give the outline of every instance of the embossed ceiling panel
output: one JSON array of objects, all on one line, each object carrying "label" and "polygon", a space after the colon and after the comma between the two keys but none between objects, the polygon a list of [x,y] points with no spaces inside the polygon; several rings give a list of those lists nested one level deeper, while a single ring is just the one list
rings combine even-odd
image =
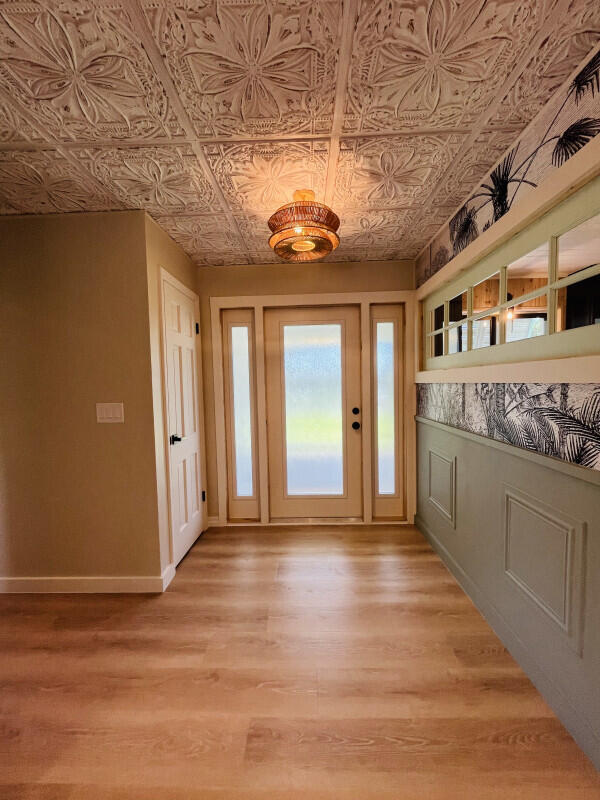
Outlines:
[{"label": "embossed ceiling panel", "polygon": [[22,143],[36,141],[42,141],[42,138],[15,109],[11,108],[7,105],[0,103],[0,143],[12,143],[17,142]]},{"label": "embossed ceiling panel", "polygon": [[218,3],[145,2],[145,12],[152,26],[153,34],[199,136],[258,136],[287,133],[328,133],[331,127],[341,19],[341,2],[337,0],[294,0],[240,2],[236,0],[224,0]]},{"label": "embossed ceiling panel", "polygon": [[[440,225],[447,220],[453,211],[464,199],[478,182],[489,166],[498,160],[514,142],[515,135],[513,131],[493,130],[484,130],[475,138],[470,147],[464,150],[453,164],[453,168],[441,179],[436,184],[434,205],[429,207],[427,217],[432,223],[438,218]],[[441,215],[437,209],[442,209]]]},{"label": "embossed ceiling panel", "polygon": [[122,208],[118,200],[107,192],[98,191],[90,182],[84,171],[78,171],[70,161],[54,151],[10,151],[0,153],[0,195],[10,207],[22,213],[42,214],[46,213],[92,211]]},{"label": "embossed ceiling panel", "polygon": [[154,215],[206,212],[214,209],[214,194],[211,184],[198,162],[191,147],[185,145],[173,147],[138,147],[126,149],[112,148],[78,150],[76,154],[92,175],[111,190],[127,208],[144,208]]},{"label": "embossed ceiling panel", "polygon": [[526,0],[516,3],[510,0],[488,3],[476,0],[361,0],[351,61],[344,124],[344,131],[387,131],[420,127],[451,128],[475,121],[477,114],[491,102],[498,85],[507,78],[517,59],[521,58],[541,24],[548,6],[554,5],[554,0]]},{"label": "embossed ceiling panel", "polygon": [[15,2],[3,3],[0,9],[0,80],[5,91],[9,92],[32,113],[53,138],[64,141],[164,136],[169,137],[183,133],[168,102],[165,91],[154,73],[147,55],[132,31],[130,18],[124,6],[114,2],[62,2],[58,0],[43,3]]},{"label": "embossed ceiling panel", "polygon": [[550,32],[535,51],[528,64],[502,101],[500,109],[490,119],[488,125],[492,128],[505,127],[521,130],[535,117],[558,90],[576,64],[580,63],[595,46],[600,38],[600,5],[597,0],[571,0],[563,19],[563,24]]},{"label": "embossed ceiling panel", "polygon": [[410,136],[343,139],[340,147],[335,198],[344,208],[415,208],[422,204],[429,191],[431,184],[436,182],[457,151],[463,137],[458,135],[423,135],[418,137]]},{"label": "embossed ceiling panel", "polygon": [[208,145],[204,147],[211,169],[231,209],[251,213],[268,212],[267,216],[284,203],[291,201],[294,190],[298,188],[313,189],[318,197],[323,197],[328,160],[328,142],[318,141],[269,142]]},{"label": "embossed ceiling panel", "polygon": [[299,188],[311,188],[341,216],[341,245],[327,260],[385,260],[415,257],[600,40],[599,0],[205,0],[0,0],[0,214],[65,212],[133,208],[145,208],[199,265],[279,263],[268,246],[267,218]]},{"label": "embossed ceiling panel", "polygon": [[190,254],[199,265],[214,265],[219,266],[225,263],[231,263],[230,258],[242,259],[241,263],[246,263],[249,259],[244,256],[244,248],[239,236],[237,228],[226,219],[212,215],[185,216],[179,214],[175,216],[158,217],[157,222],[186,252]]}]

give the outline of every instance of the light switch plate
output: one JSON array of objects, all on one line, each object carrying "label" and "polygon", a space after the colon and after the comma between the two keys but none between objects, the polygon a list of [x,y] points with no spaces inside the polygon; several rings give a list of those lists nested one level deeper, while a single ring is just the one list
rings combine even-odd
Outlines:
[{"label": "light switch plate", "polygon": [[124,403],[96,403],[96,414],[98,423],[124,423]]}]

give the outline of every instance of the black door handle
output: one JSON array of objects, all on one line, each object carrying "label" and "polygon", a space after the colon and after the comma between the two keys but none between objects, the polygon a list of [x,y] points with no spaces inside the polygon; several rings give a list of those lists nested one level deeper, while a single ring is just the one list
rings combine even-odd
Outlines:
[{"label": "black door handle", "polygon": [[359,430],[360,428],[360,424],[358,421],[354,421],[352,424],[352,428],[355,430]]},{"label": "black door handle", "polygon": [[355,415],[357,415],[360,413],[360,409],[357,407],[353,407],[352,409],[352,413]]},{"label": "black door handle", "polygon": [[181,442],[182,440],[183,439],[179,436],[175,434],[174,434],[170,436],[170,444],[172,445],[178,442]]}]

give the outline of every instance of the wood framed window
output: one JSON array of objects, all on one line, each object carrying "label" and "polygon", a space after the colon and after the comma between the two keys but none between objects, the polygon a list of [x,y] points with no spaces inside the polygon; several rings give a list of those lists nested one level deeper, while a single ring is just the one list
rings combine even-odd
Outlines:
[{"label": "wood framed window", "polygon": [[373,459],[373,515],[375,519],[398,519],[404,517],[404,488],[403,405],[404,401],[403,368],[404,313],[402,305],[372,305],[371,310],[372,417],[373,432],[372,437]]},{"label": "wood framed window", "polygon": [[227,479],[228,517],[232,520],[259,520],[259,508],[257,477],[255,357],[253,311],[249,309],[230,309],[222,312],[224,394],[227,453]]},{"label": "wood framed window", "polygon": [[600,324],[600,179],[563,202],[468,270],[464,275],[428,297],[424,302],[425,333],[424,356],[426,369],[448,368],[509,361],[522,361],[595,352],[591,327]]}]

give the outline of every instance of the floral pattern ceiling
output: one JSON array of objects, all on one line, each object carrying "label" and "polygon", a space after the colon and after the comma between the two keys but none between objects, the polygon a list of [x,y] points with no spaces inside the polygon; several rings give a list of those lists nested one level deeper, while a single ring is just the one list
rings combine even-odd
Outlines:
[{"label": "floral pattern ceiling", "polygon": [[266,218],[298,188],[311,188],[340,215],[342,245],[329,260],[414,259],[598,42],[600,35],[600,4],[595,0],[302,0],[0,0],[0,214],[145,209],[201,265],[271,263]]}]

